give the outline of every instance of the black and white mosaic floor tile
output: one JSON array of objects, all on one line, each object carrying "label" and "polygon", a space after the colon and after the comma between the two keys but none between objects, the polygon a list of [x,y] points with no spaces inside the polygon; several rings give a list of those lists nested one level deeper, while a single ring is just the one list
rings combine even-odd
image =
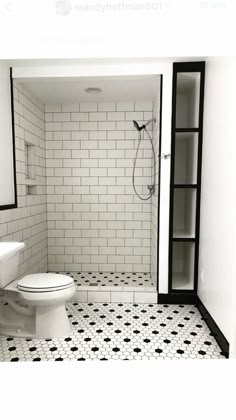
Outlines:
[{"label": "black and white mosaic floor tile", "polygon": [[196,307],[192,305],[172,305],[117,303],[78,303],[68,302],[67,307],[68,314],[74,331],[67,337],[49,340],[0,337],[0,361],[14,362],[19,361],[70,361],[99,360],[103,361],[113,359],[132,360],[179,359],[185,358],[198,359],[225,359],[219,347]]},{"label": "black and white mosaic floor tile", "polygon": [[87,287],[91,286],[106,287],[135,287],[133,286],[142,287],[155,287],[151,277],[150,273],[130,273],[104,272],[67,272],[63,274],[69,275],[73,278],[78,288],[85,286]]}]

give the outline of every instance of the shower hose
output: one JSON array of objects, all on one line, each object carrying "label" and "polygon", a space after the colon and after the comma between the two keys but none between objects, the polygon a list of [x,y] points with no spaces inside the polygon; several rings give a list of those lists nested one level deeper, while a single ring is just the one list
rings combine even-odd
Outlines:
[{"label": "shower hose", "polygon": [[[132,179],[133,188],[136,195],[139,199],[145,201],[150,199],[153,194],[155,190],[155,186],[156,166],[156,160],[154,147],[152,139],[147,129],[145,127],[143,130],[139,131],[138,145],[136,150],[133,168]],[[149,192],[148,196],[144,197],[143,197],[138,193],[136,188],[135,185],[135,172],[137,161],[139,151],[142,139],[144,140],[144,131],[146,132],[150,141],[152,149],[153,169],[151,177],[152,181],[152,184],[147,186],[149,190]]]}]

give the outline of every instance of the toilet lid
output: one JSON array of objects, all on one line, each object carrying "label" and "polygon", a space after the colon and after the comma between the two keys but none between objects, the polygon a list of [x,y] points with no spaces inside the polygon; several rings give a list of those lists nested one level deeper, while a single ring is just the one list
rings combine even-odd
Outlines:
[{"label": "toilet lid", "polygon": [[50,273],[41,273],[35,274],[28,275],[19,280],[17,287],[19,290],[31,292],[46,292],[66,289],[72,286],[74,282],[72,278],[66,275]]}]

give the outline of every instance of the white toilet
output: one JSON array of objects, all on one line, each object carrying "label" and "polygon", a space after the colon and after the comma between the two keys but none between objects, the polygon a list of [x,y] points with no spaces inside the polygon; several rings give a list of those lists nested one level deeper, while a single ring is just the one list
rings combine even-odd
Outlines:
[{"label": "white toilet", "polygon": [[76,291],[74,281],[71,277],[65,275],[49,273],[43,273],[27,275],[21,279],[17,279],[19,263],[19,252],[25,247],[24,243],[10,242],[0,242],[0,334],[18,337],[39,338],[53,338],[66,336],[71,333],[71,325],[66,312],[65,306],[65,302],[71,298]]}]

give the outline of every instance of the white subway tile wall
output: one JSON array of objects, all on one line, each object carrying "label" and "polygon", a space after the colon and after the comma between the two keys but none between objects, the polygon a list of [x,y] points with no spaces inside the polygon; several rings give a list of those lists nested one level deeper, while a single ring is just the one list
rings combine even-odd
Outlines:
[{"label": "white subway tile wall", "polygon": [[[134,193],[132,185],[132,174],[133,162],[138,141],[138,134],[133,125],[133,118],[140,124],[152,117],[153,105],[151,101],[92,103],[45,105],[45,121],[47,192],[48,254],[48,267],[50,271],[90,271],[149,272],[151,267],[151,238],[152,206],[151,201],[141,202]],[[147,195],[147,186],[150,182],[151,168],[151,145],[146,135],[140,147],[135,175],[135,184],[140,194]]]},{"label": "white subway tile wall", "polygon": [[[45,150],[44,123],[44,106],[41,101],[19,83],[14,83],[14,102],[16,161],[18,208],[9,210],[4,210],[0,212],[0,241],[23,241],[26,246],[20,257],[20,275],[43,271],[47,271],[47,232],[46,209]],[[26,144],[34,145],[34,167],[36,184],[33,188],[33,194],[28,194],[26,183]]]},{"label": "white subway tile wall", "polygon": [[158,183],[159,175],[159,156],[160,126],[160,79],[158,83],[157,93],[157,97],[153,107],[153,116],[156,120],[156,123],[153,124],[153,143],[155,152],[156,162],[155,188],[155,192],[152,196],[151,203],[151,271],[152,281],[157,285],[157,269],[158,271],[157,262],[157,255],[158,251],[157,247],[158,235],[158,201],[159,187]]}]

